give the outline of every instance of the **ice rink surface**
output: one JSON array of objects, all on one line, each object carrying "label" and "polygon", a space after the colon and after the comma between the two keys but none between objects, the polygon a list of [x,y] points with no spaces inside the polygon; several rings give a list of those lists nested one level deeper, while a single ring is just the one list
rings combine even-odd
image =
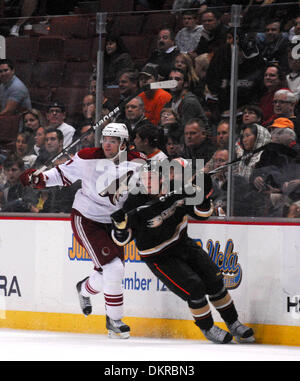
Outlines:
[{"label": "ice rink surface", "polygon": [[5,329],[0,329],[0,361],[103,361],[177,361],[253,361],[257,362],[270,361],[277,362],[300,361],[300,347],[253,344],[238,344],[234,342],[226,345],[217,345],[207,341],[147,338],[141,338],[135,337],[125,340],[110,339],[105,335],[34,331],[29,331]]}]

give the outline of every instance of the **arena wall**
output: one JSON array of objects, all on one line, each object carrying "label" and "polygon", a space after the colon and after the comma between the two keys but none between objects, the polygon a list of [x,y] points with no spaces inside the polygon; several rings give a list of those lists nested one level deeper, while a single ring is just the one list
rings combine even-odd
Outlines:
[{"label": "arena wall", "polygon": [[[19,329],[58,331],[105,334],[105,315],[103,294],[93,297],[93,314],[84,318],[80,310],[75,287],[76,283],[92,271],[93,266],[86,252],[78,244],[72,234],[69,218],[1,217],[0,224],[0,327]],[[190,221],[188,229],[191,237],[206,250],[223,272],[225,283],[235,301],[240,316],[240,320],[254,329],[257,342],[267,344],[300,345],[300,252],[299,223],[241,222],[231,222],[213,221],[202,223]],[[126,271],[124,282],[125,306],[125,322],[131,326],[132,336],[159,337],[169,337],[201,340],[205,338],[194,324],[186,304],[164,287],[140,260],[134,244],[130,243],[125,249]],[[224,327],[217,313],[213,311],[214,319],[220,327]]]}]

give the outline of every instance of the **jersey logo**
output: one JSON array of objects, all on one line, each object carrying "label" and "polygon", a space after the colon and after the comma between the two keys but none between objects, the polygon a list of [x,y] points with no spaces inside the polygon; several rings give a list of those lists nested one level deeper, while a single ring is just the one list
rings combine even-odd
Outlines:
[{"label": "jersey logo", "polygon": [[150,228],[155,228],[161,225],[164,221],[165,220],[172,216],[175,212],[177,207],[179,207],[183,205],[184,204],[184,200],[178,200],[170,207],[162,212],[160,215],[156,216],[151,219],[147,221],[146,225]]},{"label": "jersey logo", "polygon": [[128,186],[130,178],[131,178],[135,171],[131,170],[130,170],[118,178],[117,178],[111,182],[111,184],[98,194],[102,197],[109,197],[110,201],[113,205],[116,205],[123,193],[128,190]]}]

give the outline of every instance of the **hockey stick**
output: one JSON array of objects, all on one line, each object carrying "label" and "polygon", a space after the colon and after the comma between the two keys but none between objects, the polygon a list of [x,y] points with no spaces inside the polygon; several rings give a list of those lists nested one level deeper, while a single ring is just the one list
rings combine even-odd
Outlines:
[{"label": "hockey stick", "polygon": [[96,131],[95,130],[100,127],[104,123],[110,120],[114,117],[121,111],[122,107],[126,104],[131,100],[136,97],[141,93],[148,90],[165,89],[170,89],[176,87],[178,81],[174,80],[169,80],[165,81],[161,81],[152,83],[146,85],[142,88],[138,90],[135,94],[127,98],[123,101],[88,130],[80,137],[71,143],[61,151],[57,154],[48,159],[44,165],[40,168],[35,171],[33,175],[36,176],[44,171],[52,164],[57,160],[64,156],[86,136],[90,134],[92,130]]}]

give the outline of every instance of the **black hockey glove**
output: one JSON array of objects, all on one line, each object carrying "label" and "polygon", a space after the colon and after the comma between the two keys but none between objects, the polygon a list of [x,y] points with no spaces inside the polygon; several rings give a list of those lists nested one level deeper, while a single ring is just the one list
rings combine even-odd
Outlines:
[{"label": "black hockey glove", "polygon": [[131,229],[118,229],[114,227],[111,233],[112,239],[118,246],[124,246],[130,241],[132,236]]},{"label": "black hockey glove", "polygon": [[122,229],[120,230],[126,229],[128,220],[128,217],[126,213],[121,209],[119,209],[119,210],[111,214],[111,218],[113,225],[118,229]]}]

